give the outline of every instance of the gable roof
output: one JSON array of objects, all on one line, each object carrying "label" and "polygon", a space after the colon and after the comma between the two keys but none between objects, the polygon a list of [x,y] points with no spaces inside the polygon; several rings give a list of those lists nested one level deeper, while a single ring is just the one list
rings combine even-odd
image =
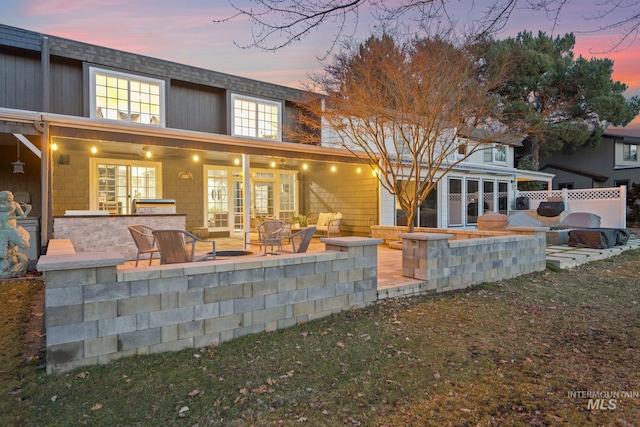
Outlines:
[{"label": "gable roof", "polygon": [[29,51],[42,52],[43,48],[43,39],[47,41],[49,53],[53,57],[65,58],[111,68],[115,65],[120,70],[166,78],[253,95],[284,100],[299,101],[307,98],[308,92],[303,90],[283,86],[178,63],[77,41],[0,24],[0,45]]},{"label": "gable roof", "polygon": [[604,175],[593,172],[558,164],[547,164],[540,169],[541,171],[546,169],[551,168],[587,177],[592,179],[597,182],[603,182],[607,181],[610,177]]},{"label": "gable roof", "polygon": [[624,142],[633,143],[640,143],[640,126],[631,126],[627,127],[609,127],[602,137],[610,137],[615,140],[624,140]]}]

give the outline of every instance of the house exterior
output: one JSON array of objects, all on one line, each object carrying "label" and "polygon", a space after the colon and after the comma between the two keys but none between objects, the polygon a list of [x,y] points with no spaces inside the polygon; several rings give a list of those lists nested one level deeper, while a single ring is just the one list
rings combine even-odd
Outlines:
[{"label": "house exterior", "polygon": [[634,183],[640,183],[640,129],[610,128],[604,135],[601,142],[597,147],[589,148],[583,148],[569,156],[560,152],[554,153],[551,157],[540,160],[540,170],[555,174],[553,189],[579,189],[617,187],[625,184],[627,188]]},{"label": "house exterior", "polygon": [[[107,213],[113,215],[132,215],[138,213],[142,202],[159,201],[175,207],[175,214],[185,215],[187,229],[204,228],[213,236],[239,235],[249,227],[250,217],[277,217],[287,221],[296,213],[342,212],[344,235],[368,236],[372,224],[393,225],[402,221],[393,196],[382,190],[375,175],[350,153],[327,142],[320,145],[302,144],[293,137],[302,110],[297,107],[309,95],[304,91],[2,25],[0,27],[0,189],[11,190],[33,206],[31,217],[38,221],[39,246],[44,248],[55,233],[55,218],[71,212]],[[522,178],[551,181],[552,175],[528,173],[513,168],[514,147],[497,143],[470,157],[452,170],[422,207],[421,224],[442,227],[474,227],[478,216],[487,211],[505,212],[514,207],[516,181]]]}]

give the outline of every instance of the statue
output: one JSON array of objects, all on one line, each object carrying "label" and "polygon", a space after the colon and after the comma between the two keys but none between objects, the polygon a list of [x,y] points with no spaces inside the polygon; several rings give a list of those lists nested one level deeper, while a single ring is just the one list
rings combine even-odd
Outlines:
[{"label": "statue", "polygon": [[32,209],[30,205],[14,201],[13,193],[9,191],[0,191],[0,278],[20,277],[26,274],[29,260],[27,256],[17,250],[19,248],[24,249],[28,249],[30,245],[30,234],[24,228],[17,225],[17,219],[25,219]]}]

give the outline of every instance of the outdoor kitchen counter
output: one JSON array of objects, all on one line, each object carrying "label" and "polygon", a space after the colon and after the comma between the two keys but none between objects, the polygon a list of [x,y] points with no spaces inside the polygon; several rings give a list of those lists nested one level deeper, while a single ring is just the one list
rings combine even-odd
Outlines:
[{"label": "outdoor kitchen counter", "polygon": [[119,253],[127,260],[136,259],[137,250],[134,242],[126,226],[134,224],[140,224],[159,229],[186,229],[186,214],[134,214],[132,215],[87,215],[55,216],[53,230],[55,239],[70,239],[77,252],[94,252],[113,251]]}]

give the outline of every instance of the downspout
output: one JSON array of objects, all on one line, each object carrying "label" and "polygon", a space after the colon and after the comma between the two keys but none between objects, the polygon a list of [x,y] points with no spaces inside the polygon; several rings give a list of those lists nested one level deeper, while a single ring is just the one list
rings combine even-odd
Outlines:
[{"label": "downspout", "polygon": [[[41,201],[42,210],[41,217],[41,253],[44,253],[53,230],[53,219],[51,215],[51,193],[50,189],[51,177],[51,159],[49,135],[49,125],[41,115],[41,120],[34,123],[35,128],[42,133],[41,138]],[[50,57],[49,40],[47,36],[43,36],[41,40],[42,91],[42,111],[46,113],[50,112]]]}]

